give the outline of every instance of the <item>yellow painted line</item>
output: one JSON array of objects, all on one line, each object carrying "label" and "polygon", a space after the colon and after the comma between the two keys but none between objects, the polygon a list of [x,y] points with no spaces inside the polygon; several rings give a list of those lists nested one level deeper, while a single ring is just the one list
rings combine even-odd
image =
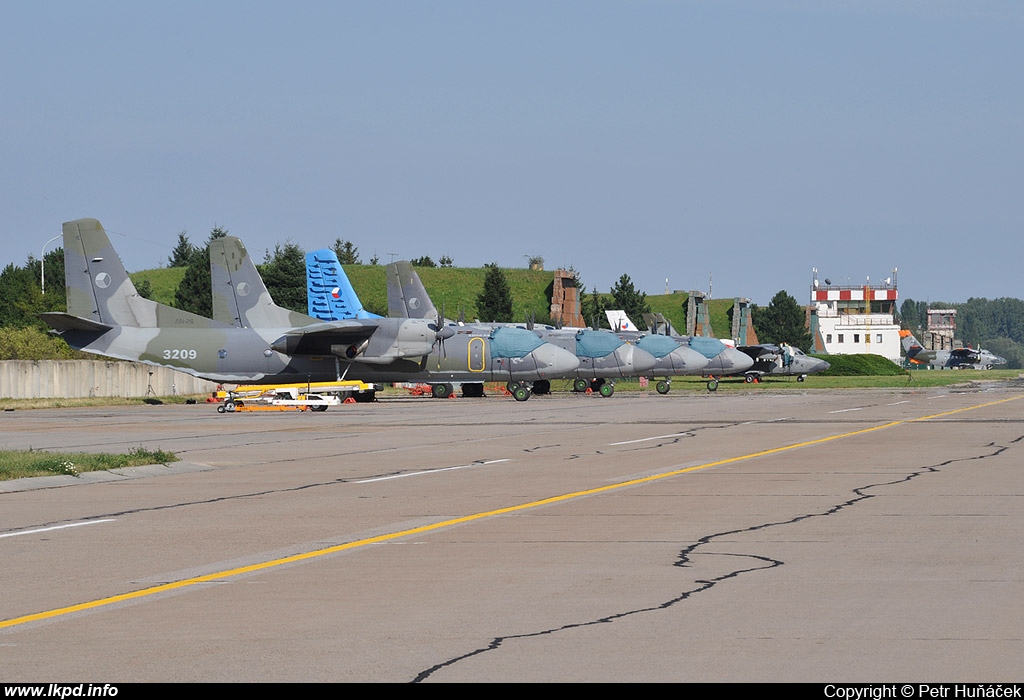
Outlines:
[{"label": "yellow painted line", "polygon": [[916,422],[943,417],[966,411],[992,406],[1024,398],[1024,396],[1015,396],[1007,398],[967,407],[948,411],[930,415],[914,419],[909,419],[905,422]]},{"label": "yellow painted line", "polygon": [[866,434],[913,422],[918,422],[991,406],[1023,398],[1023,395],[911,419],[899,420],[868,428],[728,458],[617,483],[570,493],[512,506],[446,520],[431,524],[333,546],[308,552],[150,587],[126,593],[0,621],[0,629],[46,620],[158,594],[296,563],[366,546],[433,531],[486,518],[508,514],[579,498],[608,492],[702,470]]}]

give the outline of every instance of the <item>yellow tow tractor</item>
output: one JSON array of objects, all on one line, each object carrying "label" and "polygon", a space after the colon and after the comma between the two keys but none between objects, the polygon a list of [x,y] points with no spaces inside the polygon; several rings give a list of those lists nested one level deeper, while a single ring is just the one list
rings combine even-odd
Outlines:
[{"label": "yellow tow tractor", "polygon": [[[347,402],[369,402],[375,400],[376,385],[357,381],[344,381],[342,382],[326,382],[289,385],[244,385],[228,390],[221,389],[214,392],[209,400],[220,402],[216,410],[220,413],[228,413],[252,411],[292,411],[297,410],[326,411],[329,406],[335,406]],[[346,395],[343,402],[342,394]]]}]

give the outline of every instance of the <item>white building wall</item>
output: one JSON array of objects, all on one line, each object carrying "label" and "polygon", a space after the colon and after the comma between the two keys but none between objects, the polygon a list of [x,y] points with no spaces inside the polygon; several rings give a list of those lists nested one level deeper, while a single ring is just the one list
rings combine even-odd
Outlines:
[{"label": "white building wall", "polygon": [[899,327],[891,314],[880,314],[840,313],[834,300],[816,303],[819,333],[826,350],[829,354],[846,354],[869,353],[883,356],[898,364],[901,360],[901,345],[899,335]]}]

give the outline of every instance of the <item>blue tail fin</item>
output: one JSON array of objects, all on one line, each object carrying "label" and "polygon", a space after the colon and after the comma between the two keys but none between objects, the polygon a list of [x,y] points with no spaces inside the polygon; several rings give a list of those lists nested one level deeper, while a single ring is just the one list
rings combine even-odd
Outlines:
[{"label": "blue tail fin", "polygon": [[342,267],[335,252],[329,249],[322,249],[307,253],[306,260],[308,315],[326,321],[345,320],[359,318],[382,318],[365,310]]}]

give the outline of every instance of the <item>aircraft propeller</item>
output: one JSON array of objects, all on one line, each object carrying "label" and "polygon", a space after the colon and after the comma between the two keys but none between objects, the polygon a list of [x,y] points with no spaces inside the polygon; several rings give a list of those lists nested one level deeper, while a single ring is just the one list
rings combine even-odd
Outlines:
[{"label": "aircraft propeller", "polygon": [[455,332],[445,324],[444,307],[442,303],[442,307],[436,320],[432,327],[435,332],[435,342],[439,344],[438,365],[439,370],[442,356],[446,357],[446,350],[444,340],[453,336]]}]

